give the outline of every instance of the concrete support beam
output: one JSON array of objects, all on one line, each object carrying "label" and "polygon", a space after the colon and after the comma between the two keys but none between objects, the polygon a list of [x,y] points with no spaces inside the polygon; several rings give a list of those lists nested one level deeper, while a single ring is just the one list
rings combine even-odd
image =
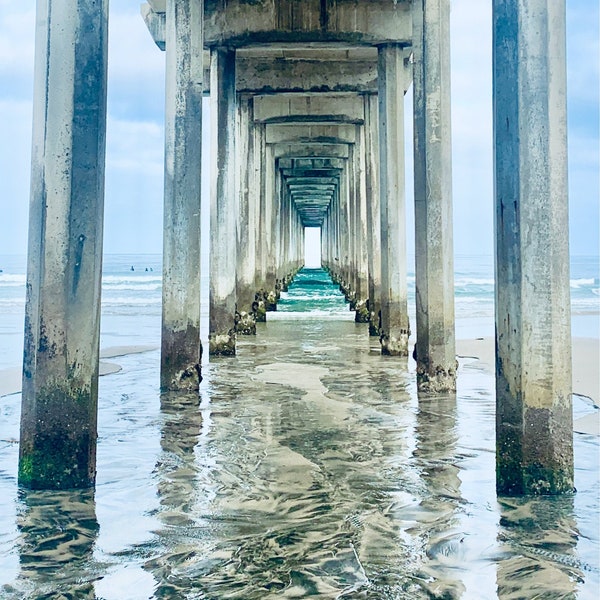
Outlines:
[{"label": "concrete support beam", "polygon": [[[239,56],[236,85],[241,93],[276,94],[300,92],[314,93],[339,93],[354,92],[358,93],[373,92],[377,91],[377,60],[375,56],[358,60],[344,56],[351,51],[344,51],[341,56],[323,60],[319,55],[301,57],[260,55],[256,56]],[[146,20],[151,34],[159,30],[158,26]]]},{"label": "concrete support beam", "polygon": [[379,325],[381,306],[381,237],[380,204],[378,161],[379,151],[378,102],[377,96],[373,95],[364,96],[365,109],[366,161],[367,229],[368,263],[369,279],[368,283],[369,313],[369,331],[371,336],[379,336]]},{"label": "concrete support beam", "polygon": [[347,203],[348,217],[348,246],[347,273],[344,292],[349,303],[349,309],[354,310],[356,306],[356,277],[357,273],[356,256],[357,241],[356,226],[357,199],[356,148],[356,144],[349,147],[349,159],[347,165],[348,205]]},{"label": "concrete support beam", "polygon": [[267,274],[266,270],[268,250],[266,240],[266,212],[267,208],[266,189],[266,157],[265,124],[255,123],[253,127],[254,139],[254,188],[258,196],[255,208],[257,229],[255,239],[256,258],[255,265],[255,318],[256,322],[266,322],[266,312],[265,295]]},{"label": "concrete support beam", "polygon": [[278,211],[278,194],[280,183],[280,175],[275,163],[272,146],[268,144],[265,147],[264,175],[265,179],[263,230],[263,248],[265,263],[265,275],[264,288],[266,307],[268,311],[276,310],[276,299],[277,259],[276,253],[277,243]]},{"label": "concrete support beam", "polygon": [[365,128],[357,125],[357,142],[355,146],[355,163],[354,168],[356,184],[354,236],[356,241],[355,250],[355,267],[356,271],[355,280],[355,309],[356,313],[355,322],[364,323],[369,321],[368,299],[369,289],[367,229],[367,205],[366,182],[366,143]]},{"label": "concrete support beam", "polygon": [[408,356],[408,341],[410,334],[407,305],[406,245],[404,159],[404,94],[403,51],[400,46],[391,44],[379,47],[379,125],[381,221],[381,247],[382,313],[380,337],[383,354],[404,356]]},{"label": "concrete support beam", "polygon": [[312,43],[335,42],[357,45],[375,44],[388,41],[408,45],[411,37],[410,3],[406,2],[395,2],[388,0],[371,0],[367,3],[355,1],[351,2],[324,2],[320,0],[303,0],[301,7],[296,0],[263,0],[259,2],[244,0],[230,0],[225,3],[213,3],[206,16],[206,35],[209,45],[219,45],[238,46],[250,43]]},{"label": "concrete support beam", "polygon": [[21,486],[33,489],[68,489],[94,486],[96,470],[97,406],[103,223],[108,2],[95,0],[41,0],[37,5],[36,49],[31,190],[21,424],[18,479]]},{"label": "concrete support beam", "polygon": [[[340,49],[352,54],[351,47],[389,43],[395,43],[406,46],[410,45],[411,33],[410,3],[402,1],[371,0],[368,5],[360,2],[345,2],[327,3],[320,0],[307,0],[299,7],[296,0],[230,0],[226,3],[208,2],[206,9],[206,32],[207,46],[238,47],[259,44],[277,44],[292,45],[302,42],[307,45],[329,43],[336,43],[339,47],[329,53],[339,53]],[[164,20],[165,2],[150,1],[142,9],[143,14],[151,11]],[[155,35],[160,35],[160,29],[151,30]],[[158,45],[165,40],[154,39]]]},{"label": "concrete support beam", "polygon": [[167,38],[169,42],[166,57],[165,174],[163,259],[161,366],[161,390],[198,390],[201,379],[201,365],[202,347],[200,340],[200,247],[202,100],[203,49],[202,30],[203,0],[167,0]]},{"label": "concrete support beam", "polygon": [[253,308],[256,290],[255,283],[256,261],[256,240],[257,218],[256,203],[260,201],[258,191],[254,183],[257,154],[254,147],[255,140],[254,136],[253,101],[252,97],[241,95],[239,103],[239,138],[236,144],[236,153],[239,158],[237,162],[239,173],[239,189],[236,194],[240,201],[237,234],[237,332],[246,335],[256,333],[255,316]]},{"label": "concrete support beam", "polygon": [[266,129],[266,140],[268,144],[289,143],[330,143],[337,144],[344,143],[346,144],[355,142],[355,129],[353,125],[317,125],[295,124],[267,124]]},{"label": "concrete support beam", "polygon": [[565,0],[532,0],[526,3],[502,0],[493,0],[494,47],[493,62],[496,219],[496,298],[497,492],[509,495],[573,492],[573,462],[568,227],[566,109]]},{"label": "concrete support beam", "polygon": [[235,328],[236,310],[236,288],[237,238],[238,204],[235,187],[236,174],[235,159],[236,102],[235,81],[235,51],[222,48],[216,48],[211,51],[211,114],[215,117],[212,148],[216,150],[212,169],[211,204],[211,235],[209,313],[209,351],[211,355],[234,355],[236,340]]},{"label": "concrete support beam", "polygon": [[281,143],[279,144],[274,144],[274,154],[276,159],[283,158],[300,158],[304,157],[319,158],[340,158],[344,159],[348,158],[348,144],[318,143]]},{"label": "concrete support beam", "polygon": [[414,19],[413,25],[414,105],[414,177],[416,268],[416,314],[417,336],[414,355],[417,365],[417,383],[420,390],[433,392],[452,391],[456,389],[456,368],[454,318],[454,292],[451,153],[450,74],[450,0],[420,0],[413,3]]},{"label": "concrete support beam", "polygon": [[291,94],[260,96],[256,96],[254,100],[254,119],[260,122],[271,123],[294,121],[307,123],[311,122],[316,123],[320,122],[363,123],[362,99],[356,95],[331,95],[325,94],[311,95],[302,94]]}]

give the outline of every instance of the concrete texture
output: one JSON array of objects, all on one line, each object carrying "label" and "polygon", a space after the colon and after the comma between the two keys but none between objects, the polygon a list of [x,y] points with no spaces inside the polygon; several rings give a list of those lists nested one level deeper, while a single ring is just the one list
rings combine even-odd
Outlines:
[{"label": "concrete texture", "polygon": [[565,0],[548,3],[541,0],[534,0],[526,6],[515,2],[494,1],[494,107],[497,281],[496,289],[497,489],[499,494],[549,494],[573,491],[573,482],[568,225],[566,115]]},{"label": "concrete texture", "polygon": [[202,347],[200,339],[200,249],[202,100],[203,48],[202,27],[203,0],[167,0],[166,36],[169,41],[166,56],[165,173],[163,256],[162,340],[161,359],[161,389],[166,390],[198,390],[201,379],[201,365]]}]

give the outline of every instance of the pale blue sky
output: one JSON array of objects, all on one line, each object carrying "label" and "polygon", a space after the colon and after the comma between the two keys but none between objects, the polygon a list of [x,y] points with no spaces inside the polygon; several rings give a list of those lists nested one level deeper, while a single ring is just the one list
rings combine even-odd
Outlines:
[{"label": "pale blue sky", "polygon": [[[162,251],[164,56],[153,43],[139,14],[139,0],[112,0],[110,19],[109,82],[105,217],[105,253],[152,253]],[[453,179],[456,254],[493,254],[493,222],[491,48],[491,0],[452,0]],[[26,254],[31,135],[31,108],[35,4],[34,0],[0,0],[0,237],[0,254]],[[568,63],[570,225],[572,254],[597,254],[599,241],[599,85],[598,0],[567,0]],[[413,244],[411,159],[412,145],[411,92],[406,98],[407,170],[407,241],[410,253]]]}]

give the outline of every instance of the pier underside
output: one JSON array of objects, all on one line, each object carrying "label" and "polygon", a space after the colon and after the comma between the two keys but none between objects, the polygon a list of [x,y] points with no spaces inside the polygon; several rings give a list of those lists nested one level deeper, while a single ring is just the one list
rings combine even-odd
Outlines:
[{"label": "pier underside", "polygon": [[[307,0],[150,0],[141,11],[156,44],[166,54],[165,174],[161,386],[164,391],[197,391],[201,383],[200,298],[200,218],[202,201],[210,204],[210,281],[208,354],[236,356],[238,335],[256,335],[256,322],[265,321],[305,259],[305,228],[320,228],[322,263],[355,310],[355,320],[379,338],[381,353],[400,363],[408,356],[411,330],[416,329],[416,383],[423,394],[452,393],[456,388],[452,221],[449,0]],[[535,11],[495,1],[496,56],[494,61],[497,219],[497,380],[498,492],[512,494],[572,491],[572,444],[570,422],[570,360],[566,194],[566,152],[564,90],[564,30],[559,16],[564,0],[552,4],[534,0]],[[20,482],[37,487],[86,486],[94,482],[106,85],[106,0],[45,0],[47,14],[40,14],[37,75]],[[404,96],[411,87],[414,98],[414,159],[416,323],[408,322],[404,133]],[[74,422],[63,424],[70,440],[79,440],[76,475],[67,472],[69,447],[45,428],[62,395],[87,408],[69,412]],[[209,96],[213,135],[209,149],[201,149],[202,96]],[[201,151],[208,152],[211,162],[210,198],[201,198]],[[56,450],[50,476],[38,456]],[[84,79],[78,75],[91,64],[99,66]],[[67,141],[57,134],[65,129],[74,133]],[[70,57],[64,70],[56,57]],[[548,47],[540,48],[539,28]]]}]

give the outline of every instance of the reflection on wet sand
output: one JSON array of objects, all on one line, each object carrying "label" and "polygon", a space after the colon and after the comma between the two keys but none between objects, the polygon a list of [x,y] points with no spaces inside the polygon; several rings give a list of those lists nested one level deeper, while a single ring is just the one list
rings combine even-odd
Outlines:
[{"label": "reflection on wet sand", "polygon": [[[290,342],[279,362],[276,350],[290,334],[280,327],[272,345],[258,354],[249,341],[236,361],[216,360],[211,366],[203,405],[211,426],[204,424],[192,402],[163,402],[162,452],[157,471],[163,528],[158,532],[163,551],[146,565],[159,582],[156,597],[170,597],[243,598],[247,599],[311,597],[424,598],[441,593],[443,597],[458,597],[462,587],[452,574],[450,544],[455,534],[453,516],[461,502],[455,446],[456,397],[422,398],[418,412],[408,389],[410,377],[406,371],[358,350],[363,341],[354,325],[340,327],[335,343],[311,339],[309,327],[304,334],[305,344],[296,350]],[[361,363],[351,377],[345,352]],[[182,472],[187,485],[178,481]]]},{"label": "reflection on wet sand", "polygon": [[196,482],[198,467],[194,450],[197,445],[203,420],[202,413],[199,409],[200,400],[197,394],[183,394],[168,393],[160,395],[161,419],[161,452],[154,471],[157,482],[157,489],[160,505],[157,515],[162,525],[159,535],[167,544],[160,556],[146,562],[144,568],[153,574],[157,583],[155,590],[155,598],[185,598],[185,588],[180,589],[179,572],[182,566],[197,555],[198,549],[194,542],[192,533],[196,524],[195,514]]},{"label": "reflection on wet sand", "polygon": [[[598,439],[576,437],[576,483],[579,490],[574,498],[496,499],[494,488],[494,417],[493,378],[462,363],[457,396],[418,396],[408,366],[370,351],[366,329],[349,322],[280,321],[261,325],[257,338],[240,340],[238,357],[215,359],[206,366],[200,395],[158,394],[157,355],[138,355],[117,374],[102,381],[98,486],[96,492],[27,492],[18,501],[18,531],[14,529],[14,516],[1,514],[0,560],[8,557],[15,562],[0,585],[2,600],[78,599],[113,600],[260,600],[300,598],[390,600],[455,599],[595,598],[598,587]],[[0,421],[0,440],[13,438],[19,419],[4,411],[10,430]],[[16,454],[12,446],[0,447],[0,472]],[[3,478],[3,490],[16,490],[16,479]]]},{"label": "reflection on wet sand", "polygon": [[573,514],[573,497],[553,497],[549,498],[499,498],[501,515],[498,539],[504,555],[498,562],[497,573],[498,596],[504,600],[515,600],[521,598],[534,598],[563,599],[576,598],[577,585],[586,581],[584,572],[593,568],[578,558],[574,552],[579,536]]},{"label": "reflection on wet sand", "polygon": [[13,585],[3,587],[1,598],[62,598],[95,599],[93,580],[101,578],[101,568],[92,560],[93,550],[99,528],[95,511],[94,492],[90,490],[78,491],[21,491],[19,495],[17,522],[20,535],[19,545],[20,573]]},{"label": "reflection on wet sand", "polygon": [[458,522],[457,513],[463,509],[464,502],[460,491],[459,466],[460,458],[457,454],[456,405],[456,396],[452,394],[433,396],[419,393],[416,434],[417,444],[413,454],[416,460],[415,464],[426,491],[420,506],[421,511],[419,523],[427,531],[426,548],[427,561],[423,566],[423,586],[433,597],[450,598],[459,598],[466,589],[460,578],[460,570],[466,567],[468,541]]}]

